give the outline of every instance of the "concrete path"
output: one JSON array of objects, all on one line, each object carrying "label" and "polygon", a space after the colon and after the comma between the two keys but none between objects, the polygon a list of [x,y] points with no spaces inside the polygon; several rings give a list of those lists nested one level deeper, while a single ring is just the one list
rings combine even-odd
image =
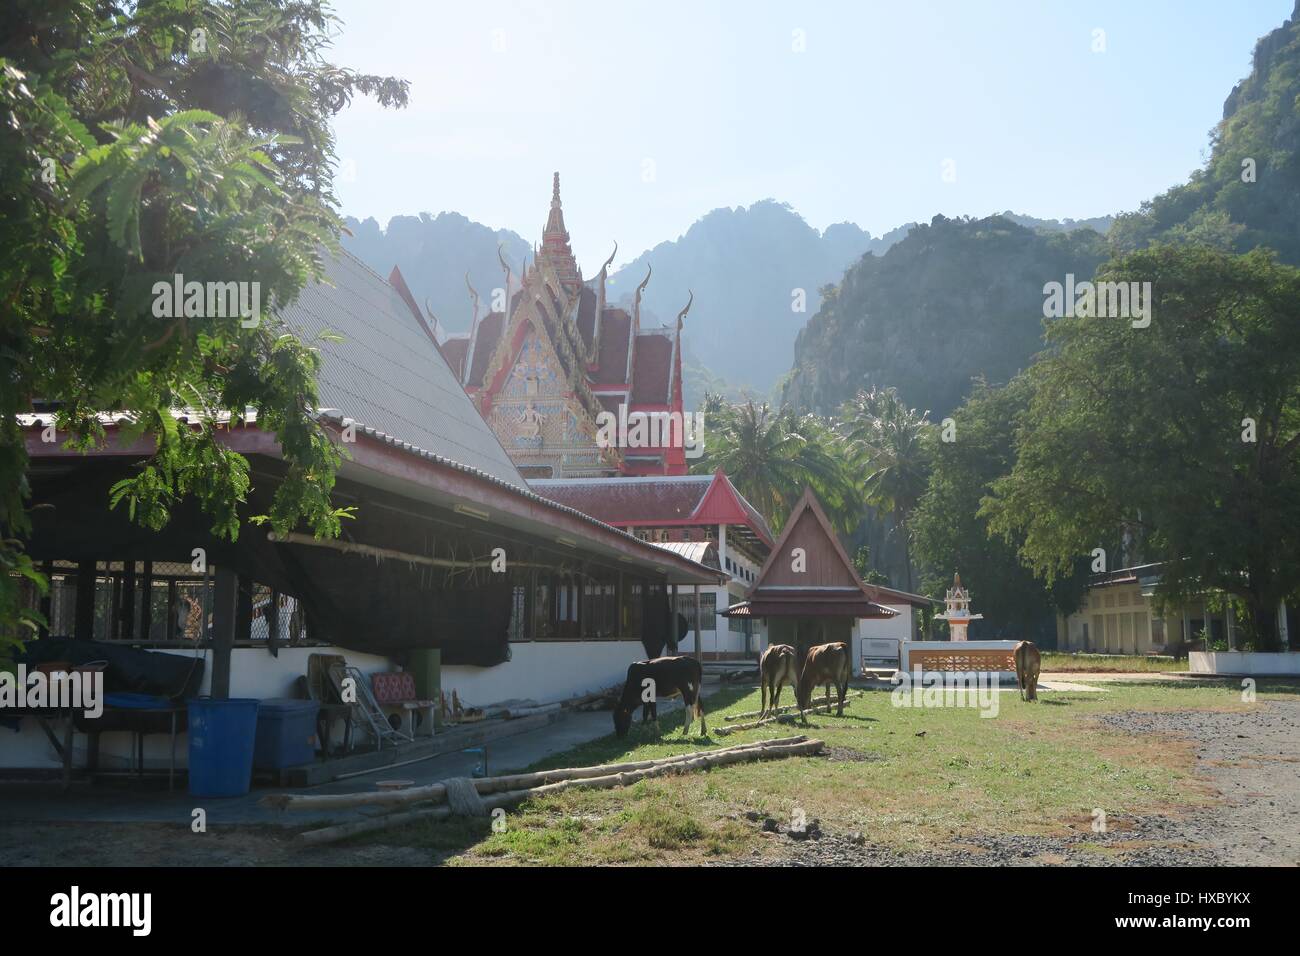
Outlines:
[{"label": "concrete path", "polygon": [[[275,825],[293,827],[321,821],[343,821],[369,815],[366,811],[335,810],[321,813],[288,813],[259,806],[262,797],[272,792],[319,793],[373,792],[376,780],[407,779],[420,786],[454,777],[470,775],[480,759],[478,754],[460,752],[441,755],[405,767],[386,768],[367,775],[305,789],[261,787],[240,798],[202,798],[190,796],[181,786],[173,793],[137,790],[109,782],[76,784],[65,794],[57,783],[7,784],[0,786],[0,819],[10,822],[78,822],[191,824],[195,807],[205,809],[209,826],[240,824]],[[486,744],[489,776],[519,771],[549,756],[612,733],[612,719],[610,711],[568,712],[547,726]],[[668,730],[680,719],[680,700],[659,705],[660,723]],[[719,685],[705,685],[705,697],[717,692]]]}]

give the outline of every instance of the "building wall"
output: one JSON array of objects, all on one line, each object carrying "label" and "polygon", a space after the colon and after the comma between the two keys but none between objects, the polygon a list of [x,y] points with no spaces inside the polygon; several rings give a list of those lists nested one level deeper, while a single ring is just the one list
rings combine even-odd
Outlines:
[{"label": "building wall", "polygon": [[1222,612],[1207,611],[1203,602],[1195,601],[1184,607],[1168,607],[1162,616],[1152,599],[1143,596],[1137,583],[1094,588],[1085,594],[1081,608],[1064,619],[1058,630],[1063,650],[1078,652],[1124,654],[1162,654],[1169,644],[1181,640],[1196,640],[1203,629],[1208,628],[1212,637],[1217,640],[1228,639],[1228,628]]},{"label": "building wall", "polygon": [[[636,641],[594,642],[532,642],[511,644],[512,660],[493,667],[450,666],[442,668],[442,687],[449,699],[453,688],[466,706],[481,706],[512,698],[530,698],[542,703],[557,701],[622,682],[629,663],[645,658],[643,645]],[[305,674],[310,653],[340,654],[367,675],[396,668],[388,658],[334,647],[281,648],[276,658],[262,648],[233,648],[231,663],[231,697],[259,698],[294,697],[297,677]],[[0,768],[56,769],[62,764],[34,717],[22,717],[17,733],[0,725]],[[100,749],[100,768],[107,770],[127,770],[131,764],[132,734],[102,734]],[[166,769],[170,759],[170,736],[153,735],[145,737],[145,762],[147,768]],[[77,733],[73,744],[75,768],[85,766],[87,738]],[[188,738],[182,733],[176,743],[176,762],[178,769],[187,766]],[[208,654],[201,694],[210,694],[211,658]],[[52,723],[56,736],[62,737],[62,722]],[[358,742],[365,740],[364,732],[354,730]]]}]

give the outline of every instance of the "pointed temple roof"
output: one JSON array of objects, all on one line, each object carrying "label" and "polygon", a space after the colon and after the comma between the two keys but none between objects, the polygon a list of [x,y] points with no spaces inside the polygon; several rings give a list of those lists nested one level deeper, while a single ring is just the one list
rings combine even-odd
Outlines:
[{"label": "pointed temple roof", "polygon": [[882,605],[877,589],[862,582],[811,489],[806,488],[744,602],[733,606],[723,613],[729,616],[773,617],[818,617],[887,618],[899,613]]},{"label": "pointed temple roof", "polygon": [[[554,174],[550,207],[541,243],[531,264],[516,277],[502,259],[511,288],[508,314],[497,311],[479,315],[469,333],[444,337],[438,345],[453,374],[487,417],[530,329],[542,328],[563,364],[574,395],[593,422],[602,411],[617,412],[621,404],[630,412],[683,412],[680,339],[685,308],[674,325],[641,330],[637,315],[607,302],[605,280],[618,246],[593,279],[584,281],[572,249],[561,203],[559,173]],[[610,469],[621,474],[686,474],[686,463],[681,449],[657,449],[645,454],[617,456]],[[428,325],[408,291],[402,296],[422,324]],[[399,274],[394,274],[394,286],[406,290]]]},{"label": "pointed temple roof", "polygon": [[729,532],[760,555],[772,546],[773,536],[764,518],[740,493],[720,469],[709,475],[655,476],[619,478],[534,479],[529,481],[530,488],[547,499],[570,507],[617,527],[627,528],[713,526],[724,524],[732,528]]}]

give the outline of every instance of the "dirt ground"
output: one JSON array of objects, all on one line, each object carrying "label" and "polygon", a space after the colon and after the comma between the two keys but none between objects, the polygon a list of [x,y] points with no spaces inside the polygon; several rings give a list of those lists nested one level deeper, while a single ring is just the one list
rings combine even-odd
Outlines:
[{"label": "dirt ground", "polygon": [[[770,846],[754,854],[768,864],[774,857],[790,865],[1231,865],[1300,866],[1300,700],[1275,700],[1245,712],[1176,711],[1156,713],[1124,712],[1101,715],[1102,722],[1119,733],[1160,734],[1192,740],[1197,750],[1197,775],[1222,795],[1213,807],[1172,816],[1109,819],[1106,833],[1096,833],[1084,822],[1065,836],[1003,835],[971,838],[942,852],[906,854],[863,842],[849,834],[825,834],[819,839],[793,839],[779,830],[769,835]],[[185,827],[154,825],[31,824],[0,822],[0,866],[72,865],[79,866],[241,866],[417,866],[440,862],[429,849],[395,847],[380,843],[301,849],[293,843],[292,832],[273,827],[215,828],[197,835]],[[740,865],[758,861],[739,857],[725,863]]]}]

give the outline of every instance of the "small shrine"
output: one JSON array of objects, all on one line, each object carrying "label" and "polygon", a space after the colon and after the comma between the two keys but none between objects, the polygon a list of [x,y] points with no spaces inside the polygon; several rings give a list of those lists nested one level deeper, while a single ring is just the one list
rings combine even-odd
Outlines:
[{"label": "small shrine", "polygon": [[946,609],[944,613],[935,616],[936,620],[948,621],[950,633],[949,640],[953,642],[963,642],[967,640],[967,629],[970,621],[983,619],[983,614],[970,614],[970,594],[962,585],[959,574],[955,571],[952,587],[947,590],[945,599]]}]

